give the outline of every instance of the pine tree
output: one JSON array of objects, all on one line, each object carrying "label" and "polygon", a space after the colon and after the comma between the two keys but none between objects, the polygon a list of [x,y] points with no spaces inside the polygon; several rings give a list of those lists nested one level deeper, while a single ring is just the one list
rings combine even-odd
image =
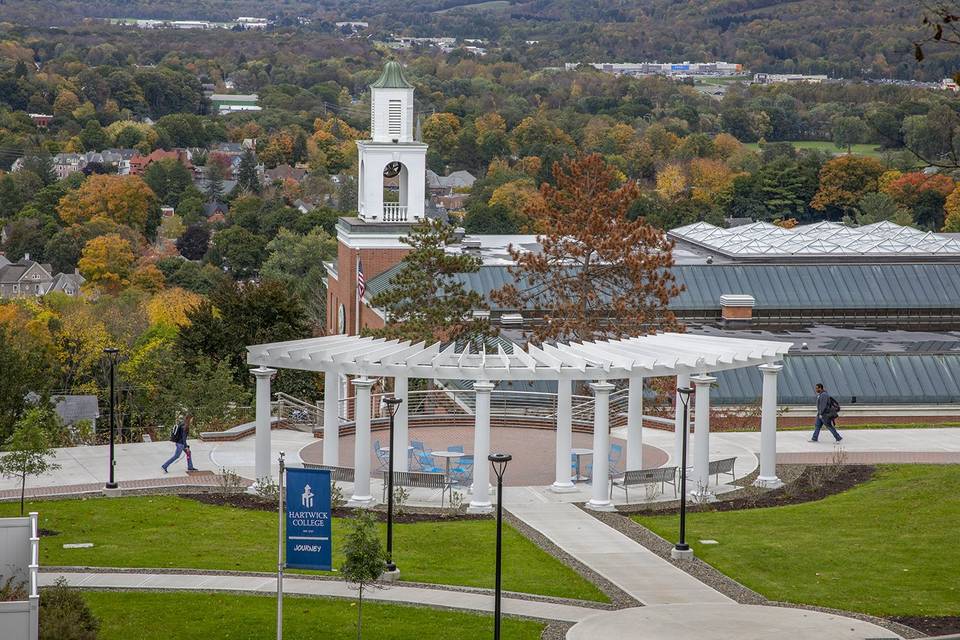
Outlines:
[{"label": "pine tree", "polygon": [[210,163],[206,170],[207,185],[206,188],[206,194],[208,201],[213,203],[219,201],[223,194],[223,188],[224,176],[223,171],[219,164],[215,163]]},{"label": "pine tree", "polygon": [[257,171],[257,162],[252,150],[247,149],[241,158],[237,176],[237,187],[242,191],[250,193],[259,194],[261,187]]},{"label": "pine tree", "polygon": [[477,272],[481,265],[480,258],[471,255],[446,253],[445,248],[457,241],[454,228],[440,220],[427,220],[413,227],[409,236],[402,239],[414,249],[404,257],[399,272],[392,278],[390,287],[373,298],[372,306],[386,310],[387,322],[384,328],[370,331],[369,334],[395,339],[432,342],[465,339],[479,339],[497,334],[487,320],[472,317],[472,311],[488,308],[480,293],[466,290],[457,274]]}]

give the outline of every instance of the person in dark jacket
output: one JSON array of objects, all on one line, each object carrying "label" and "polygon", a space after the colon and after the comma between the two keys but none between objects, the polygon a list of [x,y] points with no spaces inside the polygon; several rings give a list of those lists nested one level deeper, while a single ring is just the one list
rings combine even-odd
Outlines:
[{"label": "person in dark jacket", "polygon": [[826,391],[823,385],[818,383],[815,387],[817,395],[817,414],[814,432],[810,440],[812,442],[818,442],[819,435],[822,427],[826,426],[838,443],[843,439],[835,427],[835,421],[839,414],[836,409],[837,405]]},{"label": "person in dark jacket", "polygon": [[187,441],[189,433],[189,427],[193,417],[188,415],[186,418],[178,420],[171,434],[170,440],[175,443],[176,448],[174,455],[161,466],[165,474],[168,472],[168,467],[180,457],[184,453],[186,454],[187,468],[189,472],[198,470],[193,466],[191,452]]}]

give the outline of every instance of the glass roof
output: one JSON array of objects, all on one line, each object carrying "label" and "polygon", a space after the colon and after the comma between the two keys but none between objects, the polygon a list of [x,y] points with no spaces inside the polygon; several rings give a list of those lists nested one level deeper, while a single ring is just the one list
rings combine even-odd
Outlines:
[{"label": "glass roof", "polygon": [[671,230],[668,235],[729,256],[794,255],[895,255],[899,254],[922,255],[960,255],[960,239],[919,230],[885,221],[859,227],[850,227],[834,222],[823,222],[787,229],[761,221],[727,229],[701,222]]}]

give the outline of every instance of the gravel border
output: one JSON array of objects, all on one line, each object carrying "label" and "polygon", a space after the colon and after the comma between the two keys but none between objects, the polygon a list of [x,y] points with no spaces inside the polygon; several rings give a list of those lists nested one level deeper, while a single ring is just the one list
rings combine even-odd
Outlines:
[{"label": "gravel border", "polygon": [[[276,578],[276,572],[251,572],[224,570],[173,568],[88,567],[82,566],[42,566],[40,570],[41,574],[68,573],[138,573],[154,575],[190,575]],[[503,590],[503,595],[513,599],[573,606],[601,611],[617,608],[604,603]],[[402,581],[398,583],[385,583],[391,585],[404,586],[442,591],[449,591],[471,593],[482,595],[493,595],[494,590],[467,586]],[[284,572],[285,578],[291,578],[311,580],[343,582],[338,576],[307,574]],[[205,589],[196,589],[201,592]],[[230,590],[217,590],[217,592]]]},{"label": "gravel border", "polygon": [[593,608],[612,610],[633,607],[638,607],[643,605],[600,574],[565,551],[537,530],[505,510],[504,517],[505,521],[541,549],[573,570],[586,580],[594,585],[610,599],[610,604],[593,602]]},{"label": "gravel border", "polygon": [[565,640],[570,627],[575,626],[571,623],[559,622],[553,622],[544,629],[541,635],[541,640]]},{"label": "gravel border", "polygon": [[889,630],[907,639],[926,638],[926,634],[912,628],[890,620],[862,613],[812,605],[804,605],[770,600],[719,571],[696,556],[691,560],[675,560],[670,557],[670,551],[674,545],[631,519],[627,516],[616,512],[597,512],[582,508],[585,512],[626,535],[673,565],[740,604],[784,607],[809,610],[843,616],[868,622]]}]

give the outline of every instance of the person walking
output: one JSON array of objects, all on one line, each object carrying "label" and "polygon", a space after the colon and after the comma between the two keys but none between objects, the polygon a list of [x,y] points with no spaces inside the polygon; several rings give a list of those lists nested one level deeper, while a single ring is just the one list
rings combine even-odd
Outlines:
[{"label": "person walking", "polygon": [[818,383],[815,387],[817,398],[817,414],[814,431],[812,436],[809,442],[818,442],[819,435],[822,427],[826,426],[838,443],[842,441],[842,437],[835,428],[835,421],[839,414],[839,403],[831,396],[826,391],[822,383]]},{"label": "person walking", "polygon": [[189,415],[184,418],[178,419],[171,434],[170,440],[175,443],[176,448],[173,456],[162,465],[163,472],[168,473],[168,467],[179,458],[182,453],[186,455],[187,471],[196,471],[197,469],[193,466],[190,448],[187,441],[189,433],[189,427],[192,421],[192,416]]}]

